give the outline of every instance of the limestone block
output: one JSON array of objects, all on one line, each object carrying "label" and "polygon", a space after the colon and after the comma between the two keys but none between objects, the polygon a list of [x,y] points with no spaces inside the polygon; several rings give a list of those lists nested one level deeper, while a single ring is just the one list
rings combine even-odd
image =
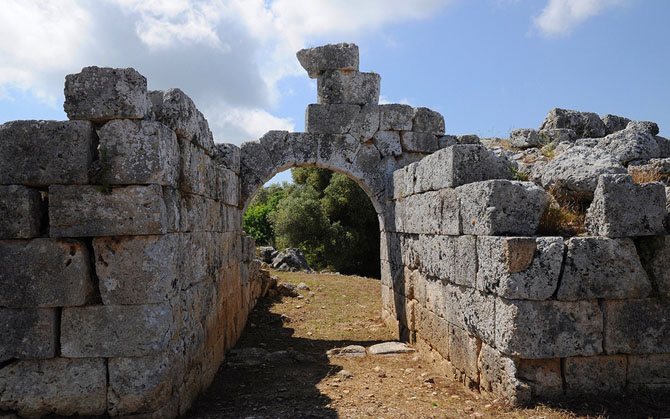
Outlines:
[{"label": "limestone block", "polygon": [[430,311],[418,305],[416,306],[417,314],[417,318],[416,327],[417,333],[430,343],[431,346],[441,354],[443,358],[448,359],[449,355],[449,345],[450,331],[453,327],[444,320]]},{"label": "limestone block", "polygon": [[16,411],[21,417],[40,417],[52,413],[64,416],[78,415],[87,416],[104,414],[107,402],[106,379],[107,372],[105,359],[77,359],[55,358],[55,359],[35,361],[19,361],[0,370],[0,410]]},{"label": "limestone block", "polygon": [[481,145],[456,145],[436,152],[428,156],[417,164],[415,171],[415,193],[446,188],[455,188],[469,183],[492,179],[511,179],[511,173],[503,160],[499,158],[485,147]]},{"label": "limestone block", "polygon": [[109,371],[108,402],[107,412],[112,416],[126,415],[156,411],[168,403],[171,394],[175,372],[168,351],[159,354],[134,358],[110,358],[108,366]]},{"label": "limestone block", "polygon": [[157,353],[164,350],[172,337],[173,322],[172,313],[168,303],[151,305],[99,306],[71,307],[63,309],[61,327],[61,352],[63,356],[72,358],[93,357],[124,357],[143,356]]},{"label": "limestone block", "polygon": [[179,166],[179,146],[174,132],[161,123],[153,121],[135,121],[127,119],[109,121],[97,132],[100,140],[99,151],[102,168],[101,172],[95,177],[96,183],[123,184],[143,184],[176,185]]},{"label": "limestone block", "polygon": [[288,140],[288,131],[269,131],[260,138],[259,141],[268,154],[276,172],[282,171],[291,167],[295,164],[295,161],[291,145]]},{"label": "limestone block", "polygon": [[180,173],[179,186],[182,191],[199,195],[212,197],[221,192],[216,189],[217,164],[200,148],[184,140],[180,140]]},{"label": "limestone block", "polygon": [[371,104],[378,104],[379,99],[381,78],[379,74],[373,73],[363,73],[356,71],[344,70],[327,70],[318,76],[317,85],[317,98],[319,104],[354,104],[358,105]]},{"label": "limestone block", "polygon": [[218,166],[216,169],[216,189],[218,192],[213,193],[214,198],[221,200],[225,204],[233,206],[237,206],[239,202],[239,188],[240,180],[238,175],[228,168]]},{"label": "limestone block", "polygon": [[601,149],[609,153],[620,162],[625,165],[634,161],[651,159],[660,157],[662,152],[661,147],[655,137],[658,132],[658,127],[655,123],[636,121],[629,123],[625,129],[608,135],[597,141],[595,148]]},{"label": "limestone block", "polygon": [[558,300],[582,300],[600,298],[611,299],[640,298],[648,296],[652,289],[646,273],[642,266],[633,241],[629,239],[612,239],[601,237],[574,237],[567,241],[567,252],[564,270],[557,296]]},{"label": "limestone block", "polygon": [[167,301],[177,288],[177,266],[178,236],[173,234],[168,235],[97,238],[93,240],[96,265],[96,271],[99,281],[100,294],[105,305],[116,305],[157,303]]},{"label": "limestone block", "polygon": [[397,156],[402,154],[401,139],[400,134],[395,131],[379,131],[374,134],[373,141],[374,144],[380,152],[382,156]]},{"label": "limestone block", "polygon": [[469,334],[462,328],[455,326],[449,326],[449,359],[453,365],[464,373],[471,380],[476,383],[479,383],[478,360],[478,355],[479,343],[477,338]]},{"label": "limestone block", "polygon": [[245,210],[256,192],[262,187],[265,182],[265,180],[258,178],[252,170],[245,165],[241,165],[239,177],[240,179],[240,201],[243,205],[243,209]]},{"label": "limestone block", "polygon": [[302,133],[289,133],[288,138],[288,142],[291,144],[295,161],[297,166],[306,165],[311,165],[316,163],[317,159],[319,140],[323,136],[318,134]]},{"label": "limestone block", "polygon": [[173,130],[179,138],[184,138],[203,149],[210,155],[214,153],[215,147],[213,136],[209,128],[208,122],[201,112],[197,108],[193,101],[181,90],[177,88],[173,88],[163,91],[154,91],[150,92],[151,99],[154,118]]},{"label": "limestone block", "polygon": [[58,318],[56,309],[22,309],[0,308],[0,330],[2,330],[2,338],[0,342],[0,363],[12,359],[45,359],[52,358],[56,355],[57,345],[56,341]]},{"label": "limestone block", "polygon": [[225,167],[237,174],[239,174],[240,170],[240,149],[237,145],[226,143],[219,143],[215,144],[215,148],[213,154],[213,158],[216,163]]},{"label": "limestone block", "polygon": [[599,177],[598,184],[594,193],[594,200],[587,212],[585,223],[589,234],[611,237],[622,237],[645,236],[665,233],[664,220],[667,214],[665,207],[665,189],[662,183],[656,182],[641,184],[634,183],[630,175],[603,175]]},{"label": "limestone block", "polygon": [[415,234],[443,234],[458,235],[460,231],[459,228],[459,202],[456,194],[454,190],[446,189],[438,191],[433,191],[407,197],[400,200],[396,201],[396,225],[401,227],[399,231]]},{"label": "limestone block", "polygon": [[539,129],[564,128],[573,129],[577,134],[578,138],[596,138],[605,136],[606,132],[606,126],[596,113],[588,112],[583,112],[554,108],[549,112]]},{"label": "limestone block", "polygon": [[421,161],[421,160],[430,155],[431,154],[404,151],[402,155],[396,157],[398,167],[404,167],[410,164]]},{"label": "limestone block", "polygon": [[0,306],[17,308],[78,306],[89,303],[93,290],[89,265],[89,253],[83,242],[72,240],[56,240],[44,238],[29,240],[0,241]]},{"label": "limestone block", "polygon": [[102,122],[112,119],[122,118],[133,119],[142,119],[151,114],[151,104],[147,92],[147,79],[132,68],[103,68],[92,66],[83,68],[80,73],[67,75],[65,81],[65,98],[64,109],[69,119],[75,120],[80,119]]},{"label": "limestone block", "polygon": [[538,134],[541,140],[541,144],[556,143],[554,144],[563,143],[573,143],[577,139],[577,135],[574,130],[566,128],[553,128],[549,129],[538,130]]},{"label": "limestone block", "polygon": [[550,298],[556,290],[563,260],[563,252],[564,246],[563,239],[559,237],[507,237],[479,236],[477,240],[478,269],[477,278],[477,288],[482,291],[491,292],[506,298],[515,299],[545,300]]},{"label": "limestone block", "polygon": [[493,296],[487,295],[469,287],[461,286],[448,283],[443,284],[438,282],[440,295],[440,309],[437,313],[447,320],[449,323],[462,328],[486,342],[493,343],[494,337],[494,331],[496,327],[495,311],[496,301]]},{"label": "limestone block", "polygon": [[352,43],[342,43],[338,44],[332,44],[299,50],[296,55],[301,65],[307,72],[310,78],[316,78],[326,70],[351,70],[358,71],[359,65],[359,53],[358,46]]},{"label": "limestone block", "polygon": [[632,390],[653,390],[670,389],[670,354],[654,354],[652,355],[634,355],[628,356],[627,373],[628,388]]},{"label": "limestone block", "polygon": [[241,164],[251,169],[260,180],[269,180],[273,175],[275,167],[273,162],[268,152],[258,140],[243,142],[240,148],[241,148]]},{"label": "limestone block", "polygon": [[670,236],[664,236],[657,239],[656,245],[656,249],[648,259],[649,267],[653,276],[655,287],[660,295],[666,297],[670,297]]},{"label": "limestone block", "polygon": [[[464,135],[457,135],[459,136],[451,135],[443,135],[438,138],[438,148],[446,148],[453,145],[474,144],[481,144],[480,140],[478,136],[473,134],[468,134]],[[496,139],[499,141],[502,139]]]},{"label": "limestone block", "polygon": [[608,114],[604,115],[601,118],[606,128],[606,133],[609,134],[625,129],[630,121],[630,119],[624,117]]},{"label": "limestone block", "polygon": [[305,119],[305,131],[309,133],[328,134],[348,134],[360,112],[361,108],[359,105],[351,104],[309,104],[306,110]]},{"label": "limestone block", "polygon": [[463,185],[456,189],[460,200],[460,207],[461,227],[464,234],[487,235],[534,235],[544,210],[550,199],[550,195],[540,187],[531,182],[525,182],[502,180],[490,180]]},{"label": "limestone block", "polygon": [[533,396],[543,398],[555,398],[563,395],[563,385],[560,359],[519,359],[517,377],[531,387]]},{"label": "limestone block", "polygon": [[413,132],[402,132],[401,139],[403,150],[411,152],[432,153],[438,149],[438,144],[437,137],[433,134],[429,133]]},{"label": "limestone block", "polygon": [[418,107],[414,109],[412,129],[415,132],[432,134],[438,136],[443,136],[445,131],[445,124],[444,117],[439,112],[423,107]]},{"label": "limestone block", "polygon": [[565,383],[565,391],[568,396],[581,396],[587,394],[621,394],[626,386],[627,360],[625,355],[611,355],[609,356],[573,357],[563,360],[563,367]]},{"label": "limestone block", "polygon": [[530,129],[518,129],[510,131],[510,144],[512,147],[521,148],[538,147],[544,144],[543,140],[540,136],[536,130]]},{"label": "limestone block", "polygon": [[[454,246],[454,257],[451,259],[453,270],[448,278],[456,284],[466,286],[471,288],[475,288],[476,277],[478,274],[477,245],[478,237],[469,235],[464,235],[453,238]],[[448,253],[446,257],[441,252],[440,256],[443,265],[449,266]]]},{"label": "limestone block", "polygon": [[70,186],[54,185],[49,188],[49,203],[50,237],[78,237],[120,235],[159,234],[167,232],[167,221],[166,210],[161,187],[157,185],[117,187],[111,189],[110,193],[103,193],[95,186]]},{"label": "limestone block", "polygon": [[8,122],[0,125],[0,184],[19,184],[33,186],[45,186],[51,184],[84,184],[88,182],[88,170],[93,159],[95,131],[92,123],[85,121],[41,121],[29,120]]},{"label": "limestone block", "polygon": [[531,388],[529,385],[517,379],[517,366],[515,362],[512,358],[501,353],[484,342],[481,347],[478,363],[480,374],[480,387],[483,391],[504,396],[510,403],[519,404],[530,401],[532,393]]},{"label": "limestone block", "polygon": [[46,204],[42,199],[40,191],[22,186],[18,185],[12,185],[6,186],[0,185],[0,238],[5,239],[11,239],[30,238],[39,236],[42,228],[42,218],[46,210]]},{"label": "limestone block", "polygon": [[621,353],[636,354],[670,353],[670,302],[662,299],[648,299],[615,300],[603,302],[603,309],[605,317],[605,337],[604,348],[607,354]]},{"label": "limestone block", "polygon": [[380,125],[379,129],[383,131],[393,130],[400,131],[412,131],[412,123],[414,114],[414,110],[410,105],[396,104],[386,104],[384,105],[380,105]]},{"label": "limestone block", "polygon": [[362,106],[358,114],[351,125],[350,134],[362,142],[366,142],[372,138],[379,129],[380,119],[380,109],[378,105],[369,103]]},{"label": "limestone block", "polygon": [[551,301],[509,300],[498,297],[495,307],[495,339],[496,347],[505,354],[529,358],[551,358],[597,354],[602,353],[603,315],[596,301],[561,302]]}]

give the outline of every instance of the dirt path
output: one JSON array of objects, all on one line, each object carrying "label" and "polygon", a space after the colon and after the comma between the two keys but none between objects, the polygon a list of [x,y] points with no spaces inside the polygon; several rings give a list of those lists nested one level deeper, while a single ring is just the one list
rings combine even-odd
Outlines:
[{"label": "dirt path", "polygon": [[301,297],[264,298],[250,316],[244,334],[219,371],[210,389],[201,396],[186,417],[193,418],[463,418],[469,417],[557,419],[589,417],[626,418],[670,417],[670,400],[658,400],[648,397],[637,400],[618,399],[614,400],[578,401],[552,407],[541,404],[523,409],[510,408],[498,400],[485,397],[448,378],[430,363],[416,353],[349,358],[329,357],[325,354],[329,349],[351,345],[370,346],[393,338],[380,319],[379,281],[372,279],[346,276],[279,273],[281,282],[305,283],[310,290],[300,290]]}]

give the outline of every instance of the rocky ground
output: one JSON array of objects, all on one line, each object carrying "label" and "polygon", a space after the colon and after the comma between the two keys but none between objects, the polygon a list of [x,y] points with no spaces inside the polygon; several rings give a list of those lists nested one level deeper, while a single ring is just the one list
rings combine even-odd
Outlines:
[{"label": "rocky ground", "polygon": [[[244,333],[235,349],[230,352],[210,388],[195,404],[187,416],[191,418],[433,418],[585,418],[653,418],[670,417],[670,401],[647,396],[609,400],[572,400],[550,405],[539,403],[523,408],[512,408],[500,400],[468,390],[461,384],[446,376],[441,369],[416,352],[385,355],[371,355],[370,346],[394,339],[382,322],[380,316],[379,282],[373,279],[348,276],[295,273],[279,273],[280,281],[297,285],[298,296],[293,297],[277,295],[263,299],[251,314]],[[368,349],[365,355],[354,347],[348,356],[337,356],[333,348],[342,348],[351,345],[362,346]]]}]

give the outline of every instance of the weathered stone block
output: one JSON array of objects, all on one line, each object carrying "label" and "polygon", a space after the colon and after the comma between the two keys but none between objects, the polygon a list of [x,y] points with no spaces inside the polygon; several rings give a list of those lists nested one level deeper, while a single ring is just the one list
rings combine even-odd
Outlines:
[{"label": "weathered stone block", "polygon": [[670,353],[670,302],[663,300],[649,299],[603,301],[603,309],[605,317],[605,335],[604,348],[607,354],[621,353],[636,354]]},{"label": "weathered stone block", "polygon": [[606,134],[609,134],[625,129],[629,122],[631,122],[630,119],[624,117],[608,114],[604,115],[601,118],[606,128]]},{"label": "weathered stone block", "polygon": [[84,184],[88,182],[88,171],[94,155],[95,131],[91,123],[84,121],[36,121],[30,120],[8,122],[0,125],[0,184],[18,184],[34,186],[45,186],[51,184]]},{"label": "weathered stone block", "polygon": [[401,136],[401,141],[403,150],[411,152],[432,153],[438,149],[438,144],[437,137],[434,135],[429,133],[413,132],[403,132]]},{"label": "weathered stone block", "polygon": [[0,241],[0,302],[0,306],[18,308],[41,307],[58,307],[83,305],[89,302],[93,291],[89,263],[89,253],[83,242],[71,240],[57,240],[42,238],[30,240]]},{"label": "weathered stone block", "polygon": [[42,224],[42,217],[46,210],[46,206],[42,199],[40,191],[22,186],[18,185],[14,185],[4,186],[0,185],[0,238],[7,239],[31,238],[40,235]]},{"label": "weathered stone block", "polygon": [[577,134],[579,138],[592,138],[603,137],[606,133],[606,129],[605,125],[598,115],[592,112],[583,112],[554,108],[548,114],[539,129],[564,128],[573,129]]},{"label": "weathered stone block", "polygon": [[243,142],[240,148],[241,148],[241,165],[245,166],[252,170],[259,179],[264,180],[269,180],[272,176],[274,172],[275,166],[268,152],[259,140]]},{"label": "weathered stone block", "polygon": [[478,364],[480,372],[480,387],[483,391],[504,396],[510,403],[523,403],[529,401],[532,394],[531,387],[517,379],[517,366],[515,362],[512,358],[501,353],[484,342],[481,348]]},{"label": "weathered stone block", "polygon": [[358,46],[352,43],[342,43],[338,44],[330,44],[322,46],[299,50],[296,55],[301,65],[307,72],[310,78],[316,78],[326,70],[349,70],[358,71],[359,65],[359,53]]},{"label": "weathered stone block", "polygon": [[464,329],[469,333],[478,337],[485,342],[493,343],[494,338],[494,330],[497,328],[496,323],[495,312],[496,300],[493,296],[487,295],[469,287],[455,285],[447,283],[443,284],[438,281],[439,287],[437,292],[439,309],[438,313],[449,322]]},{"label": "weathered stone block", "polygon": [[297,166],[316,164],[317,159],[319,140],[324,135],[305,133],[289,133],[288,141],[291,145],[294,155],[295,162]]},{"label": "weathered stone block", "polygon": [[112,119],[122,118],[131,119],[142,119],[151,114],[151,104],[147,92],[147,79],[132,68],[119,69],[115,68],[103,68],[92,66],[83,68],[80,73],[67,75],[65,82],[65,98],[64,109],[69,119],[82,119],[100,122]]},{"label": "weathered stone block", "polygon": [[93,246],[100,292],[104,304],[109,305],[140,304],[166,302],[177,289],[177,258],[179,247],[177,235],[170,235],[97,238],[93,240]]},{"label": "weathered stone block", "polygon": [[159,354],[135,358],[110,358],[108,366],[109,373],[108,402],[107,412],[112,416],[125,415],[157,411],[170,400],[173,383],[173,379],[176,372],[167,352]]},{"label": "weathered stone block", "polygon": [[510,132],[510,145],[513,147],[522,148],[537,147],[541,146],[545,143],[536,130],[530,129],[517,129]]},{"label": "weathered stone block", "polygon": [[353,122],[350,130],[350,134],[362,142],[365,142],[371,139],[375,133],[379,130],[380,110],[378,104],[364,104]]},{"label": "weathered stone block", "polygon": [[582,300],[600,298],[611,299],[640,298],[648,296],[652,289],[646,273],[641,264],[633,241],[629,239],[612,239],[600,237],[575,237],[567,241],[567,252],[564,270],[557,296],[558,300]]},{"label": "weathered stone block", "polygon": [[410,196],[396,201],[395,224],[399,231],[414,234],[440,234],[457,235],[460,233],[459,222],[459,203],[457,195],[454,190],[446,189],[438,191],[432,191],[421,194]]},{"label": "weathered stone block", "polygon": [[174,131],[179,138],[184,138],[202,148],[210,155],[214,154],[215,147],[213,136],[209,128],[208,122],[193,102],[184,92],[177,88],[172,88],[164,91],[154,91],[150,92],[153,113],[156,120],[161,122]]},{"label": "weathered stone block", "polygon": [[573,396],[589,394],[619,394],[623,392],[626,382],[627,358],[623,355],[612,355],[610,356],[597,356],[568,358],[563,361],[563,367],[565,383],[565,391],[568,396]]},{"label": "weathered stone block", "polygon": [[49,199],[50,237],[79,237],[121,235],[161,234],[167,231],[167,221],[166,210],[161,187],[157,185],[120,187],[112,188],[109,193],[102,193],[97,186],[70,186],[54,185],[49,188]]},{"label": "weathered stone block", "polygon": [[550,199],[550,195],[540,187],[531,182],[525,182],[502,180],[489,180],[460,186],[456,189],[460,202],[461,227],[464,234],[485,235],[534,235],[544,210]]},{"label": "weathered stone block", "polygon": [[371,104],[378,104],[380,92],[380,86],[381,78],[379,74],[373,73],[363,73],[356,71],[327,70],[318,76],[317,85],[317,96],[319,104],[354,104],[358,105]]},{"label": "weathered stone block", "polygon": [[260,144],[263,146],[271,160],[276,171],[279,172],[289,168],[295,164],[295,160],[290,142],[288,140],[288,131],[277,131],[273,130],[266,133],[259,140]]},{"label": "weathered stone block", "polygon": [[123,184],[143,184],[176,185],[179,167],[179,148],[175,133],[163,124],[153,121],[135,121],[127,119],[110,121],[97,131],[100,139],[99,151],[102,168],[99,174],[95,177],[96,183]]},{"label": "weathered stone block", "polygon": [[319,139],[316,166],[337,169],[343,171],[348,169],[354,160],[361,145],[359,141],[351,135],[348,134],[344,135],[321,135]]},{"label": "weathered stone block", "polygon": [[374,134],[373,138],[373,142],[383,157],[384,156],[397,156],[402,154],[401,139],[400,134],[395,131],[379,131]]},{"label": "weathered stone block", "polygon": [[670,354],[654,354],[652,355],[634,355],[628,356],[627,373],[628,388],[632,390],[653,390],[670,389]]},{"label": "weathered stone block", "polygon": [[237,206],[239,202],[239,188],[240,180],[238,175],[228,168],[222,167],[216,167],[216,189],[219,191],[212,194],[214,198],[221,200],[225,204],[233,206]]},{"label": "weathered stone block", "polygon": [[22,417],[40,417],[52,413],[64,416],[78,415],[85,416],[105,414],[107,400],[106,378],[107,374],[105,359],[77,359],[55,358],[55,359],[35,361],[19,361],[0,370],[0,410],[16,411]]},{"label": "weathered stone block", "polygon": [[65,308],[62,313],[61,334],[61,352],[63,356],[72,358],[93,357],[126,357],[143,356],[157,353],[165,349],[172,337],[173,325],[173,316],[169,304],[153,304],[155,305],[99,306],[92,306]]},{"label": "weathered stone block", "polygon": [[444,117],[439,112],[423,107],[414,108],[414,113],[412,129],[415,132],[432,134],[438,136],[444,135],[445,131],[445,124]]},{"label": "weathered stone block", "polygon": [[602,353],[603,316],[597,302],[593,301],[566,302],[546,301],[510,300],[498,298],[495,307],[495,346],[504,353],[525,358],[551,358],[597,354]]},{"label": "weathered stone block", "polygon": [[649,246],[645,246],[649,251],[647,258],[648,267],[650,271],[657,290],[660,295],[666,297],[670,297],[670,236],[664,236],[652,239],[652,249],[649,249]]},{"label": "weathered stone block", "polygon": [[55,309],[22,309],[0,308],[0,330],[2,330],[2,338],[0,342],[0,363],[14,358],[19,359],[45,359],[52,358],[56,355],[57,321],[57,313]]},{"label": "weathered stone block", "polygon": [[585,223],[589,234],[611,237],[626,237],[652,235],[665,233],[664,220],[667,214],[665,207],[665,190],[663,184],[656,182],[641,184],[634,183],[630,175],[603,175],[599,177],[598,184],[594,193],[594,200],[587,212]]},{"label": "weathered stone block", "polygon": [[479,344],[478,339],[459,327],[455,326],[449,326],[449,359],[453,365],[464,373],[471,380],[477,384],[479,381],[478,363],[477,363]]},{"label": "weathered stone block", "polygon": [[220,191],[216,188],[217,178],[217,165],[203,150],[189,142],[180,139],[180,169],[179,188],[185,192],[196,194],[209,197],[215,197]]},{"label": "weathered stone block", "polygon": [[309,104],[306,110],[305,119],[305,131],[309,133],[328,134],[345,134],[349,132],[361,109],[360,105],[350,104]]},{"label": "weathered stone block", "polygon": [[544,300],[550,298],[556,290],[563,260],[563,252],[564,246],[563,239],[559,237],[542,237],[538,238],[524,237],[501,237],[479,236],[477,240],[478,270],[477,277],[477,288],[486,292],[492,292],[505,298],[518,299]]},{"label": "weathered stone block", "polygon": [[395,130],[398,131],[412,131],[412,123],[414,114],[414,110],[410,105],[396,104],[386,104],[384,105],[380,105],[380,125],[379,129],[383,131]]},{"label": "weathered stone block", "polygon": [[215,149],[213,153],[213,158],[216,163],[225,167],[237,174],[239,174],[240,170],[240,149],[237,145],[226,143],[215,144]]},{"label": "weathered stone block", "polygon": [[563,395],[563,387],[560,358],[554,359],[520,359],[518,367],[517,377],[522,380],[531,387],[532,392],[535,397],[546,398],[555,398]]}]

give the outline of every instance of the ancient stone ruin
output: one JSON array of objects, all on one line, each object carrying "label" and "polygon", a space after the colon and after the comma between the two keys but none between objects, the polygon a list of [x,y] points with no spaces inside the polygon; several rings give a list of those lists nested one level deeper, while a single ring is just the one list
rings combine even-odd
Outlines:
[{"label": "ancient stone ruin", "polygon": [[[182,90],[147,91],[145,78],[132,69],[87,68],[65,79],[65,109],[70,121],[13,121],[0,126],[0,410],[24,416],[87,415],[170,417],[185,413],[199,392],[208,386],[228,350],[235,344],[262,289],[254,243],[241,229],[242,213],[258,189],[277,172],[296,166],[325,167],[350,176],[367,192],[380,218],[383,318],[403,339],[410,340],[472,388],[497,394],[516,402],[565,396],[670,389],[670,242],[666,235],[666,190],[661,182],[638,183],[640,174],[653,173],[653,180],[670,178],[670,144],[654,124],[559,109],[552,110],[540,130],[515,130],[507,140],[445,135],[444,117],[433,110],[402,105],[378,105],[381,76],[358,71],[358,48],[350,43],[300,50],[298,60],[318,84],[318,103],[307,106],[306,133],[273,131],[240,147],[214,142],[206,120]],[[549,209],[558,205],[548,190],[561,193],[588,208],[584,234],[573,237],[538,234]]]}]

